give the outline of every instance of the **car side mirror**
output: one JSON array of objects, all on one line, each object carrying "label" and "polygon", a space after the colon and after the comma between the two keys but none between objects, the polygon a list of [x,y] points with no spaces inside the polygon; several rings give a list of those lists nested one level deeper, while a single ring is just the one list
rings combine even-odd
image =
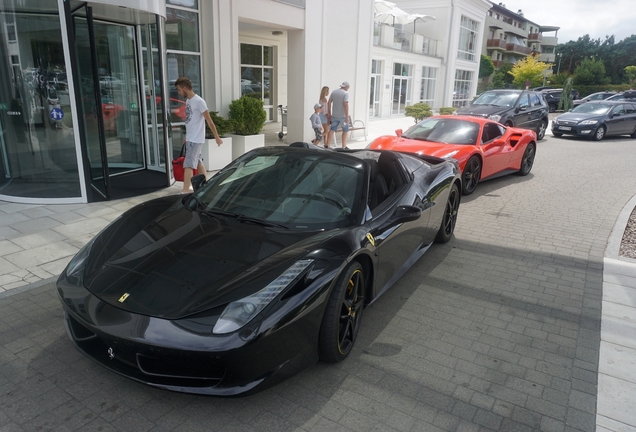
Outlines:
[{"label": "car side mirror", "polygon": [[396,209],[391,217],[381,226],[379,230],[382,231],[400,224],[408,222],[414,221],[420,218],[422,211],[420,207],[409,205],[399,205]]},{"label": "car side mirror", "polygon": [[395,132],[398,137],[401,137],[403,133],[403,130],[401,129],[396,129]]},{"label": "car side mirror", "polygon": [[191,178],[191,183],[194,191],[196,191],[202,187],[206,182],[206,178],[204,174],[197,174]]}]

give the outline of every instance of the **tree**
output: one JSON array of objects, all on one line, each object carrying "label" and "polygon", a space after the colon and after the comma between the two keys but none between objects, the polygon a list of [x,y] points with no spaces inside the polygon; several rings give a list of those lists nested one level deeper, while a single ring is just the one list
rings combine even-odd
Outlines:
[{"label": "tree", "polygon": [[603,61],[590,58],[584,58],[575,69],[574,74],[574,85],[598,85],[609,84],[611,80],[610,78],[606,76],[606,70]]},{"label": "tree", "polygon": [[495,68],[491,58],[483,55],[481,55],[479,74],[479,78],[483,78],[488,77],[493,74]]},{"label": "tree", "polygon": [[634,83],[636,80],[636,66],[631,65],[624,68],[625,73],[625,77],[626,77],[630,86],[630,88],[634,88]]},{"label": "tree", "polygon": [[534,54],[530,54],[524,59],[519,61],[513,65],[512,70],[508,73],[514,76],[513,83],[521,87],[525,87],[527,81],[530,81],[530,87],[540,86],[543,82],[544,72],[553,65],[544,62],[538,61],[538,55]]},{"label": "tree", "polygon": [[513,65],[510,63],[504,63],[501,67],[496,70],[493,75],[493,88],[507,88],[511,83],[512,85],[513,77],[509,72],[512,70]]},{"label": "tree", "polygon": [[561,95],[558,108],[563,110],[565,112],[569,111],[572,107],[573,103],[572,96],[572,89],[573,85],[572,84],[573,80],[571,77],[566,79]]}]

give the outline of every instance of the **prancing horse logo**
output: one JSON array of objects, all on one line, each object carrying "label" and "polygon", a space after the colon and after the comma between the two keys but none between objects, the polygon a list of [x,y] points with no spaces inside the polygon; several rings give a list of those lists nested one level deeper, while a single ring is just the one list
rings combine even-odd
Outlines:
[{"label": "prancing horse logo", "polygon": [[109,347],[108,351],[108,355],[111,361],[112,360],[115,358],[115,354],[113,348],[111,347]]}]

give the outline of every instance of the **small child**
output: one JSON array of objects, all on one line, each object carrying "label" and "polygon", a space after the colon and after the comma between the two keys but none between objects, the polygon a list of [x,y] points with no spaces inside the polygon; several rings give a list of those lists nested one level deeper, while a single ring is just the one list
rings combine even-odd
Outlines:
[{"label": "small child", "polygon": [[320,113],[323,106],[319,103],[315,103],[314,108],[315,112],[309,118],[313,129],[315,133],[315,139],[311,142],[317,146],[322,142],[323,138],[322,132],[323,134],[322,122],[320,118]]}]

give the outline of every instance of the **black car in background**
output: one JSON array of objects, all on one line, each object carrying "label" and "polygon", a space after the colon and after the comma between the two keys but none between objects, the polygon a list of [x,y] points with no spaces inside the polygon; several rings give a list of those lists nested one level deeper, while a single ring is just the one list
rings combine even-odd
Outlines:
[{"label": "black car in background", "polygon": [[453,114],[481,117],[496,121],[504,125],[536,131],[538,141],[543,138],[548,125],[548,107],[541,92],[526,90],[503,89],[501,90],[490,90],[481,94],[469,105],[460,108]]},{"label": "black car in background", "polygon": [[581,99],[573,100],[573,107],[577,107],[577,106],[587,102],[604,100],[608,98],[617,94],[616,92],[608,91],[599,92],[593,93]]},{"label": "black car in background", "polygon": [[552,123],[552,132],[555,137],[560,137],[565,134],[586,137],[598,141],[609,135],[629,135],[636,139],[636,100],[632,103],[621,101],[604,101],[590,102],[580,105],[569,112],[563,114],[554,119]]},{"label": "black car in background", "polygon": [[[549,112],[555,112],[558,108],[561,98],[563,89],[555,89],[551,90],[543,90],[542,92],[547,103],[549,108]],[[580,97],[578,91],[573,89],[571,92],[572,98],[574,100],[578,100]]]}]

